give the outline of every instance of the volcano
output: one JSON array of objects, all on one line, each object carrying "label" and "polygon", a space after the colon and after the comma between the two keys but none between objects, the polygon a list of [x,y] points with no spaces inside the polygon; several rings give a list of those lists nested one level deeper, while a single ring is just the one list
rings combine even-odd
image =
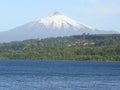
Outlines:
[{"label": "volcano", "polygon": [[88,25],[80,23],[62,14],[58,12],[54,12],[56,13],[53,13],[49,15],[48,16],[41,19],[30,22],[21,26],[19,26],[13,29],[7,31],[1,32],[0,33],[0,42],[5,42],[16,41],[20,41],[30,39],[35,39],[37,38],[42,39],[52,37],[67,36],[76,35],[80,35],[84,33],[89,34],[87,33],[92,34],[111,34],[116,33],[118,32],[110,31],[106,31],[100,30]]}]

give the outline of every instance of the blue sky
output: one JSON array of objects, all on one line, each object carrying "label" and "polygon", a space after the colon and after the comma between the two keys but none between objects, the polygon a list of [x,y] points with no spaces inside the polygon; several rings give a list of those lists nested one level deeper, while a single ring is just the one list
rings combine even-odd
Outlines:
[{"label": "blue sky", "polygon": [[0,0],[0,31],[3,31],[11,29],[23,24],[27,23],[27,22],[41,18],[50,14],[56,11],[60,12],[65,15],[79,22],[90,25],[96,28],[103,30],[112,30],[119,31],[120,33],[120,0]]}]

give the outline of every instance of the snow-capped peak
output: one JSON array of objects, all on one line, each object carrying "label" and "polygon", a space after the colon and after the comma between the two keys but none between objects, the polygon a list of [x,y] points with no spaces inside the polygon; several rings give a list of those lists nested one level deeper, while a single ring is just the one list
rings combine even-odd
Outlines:
[{"label": "snow-capped peak", "polygon": [[41,23],[45,25],[45,26],[49,28],[49,27],[56,28],[62,28],[60,27],[68,28],[69,26],[70,25],[71,25],[77,28],[81,28],[80,27],[79,23],[78,23],[75,21],[57,12],[54,13],[46,17],[39,20],[39,23]]},{"label": "snow-capped peak", "polygon": [[50,27],[60,29],[61,27],[68,28],[70,27],[68,26],[72,26],[78,28],[83,28],[84,26],[79,24],[79,23],[61,14],[57,12],[56,12],[52,14],[50,14],[50,15],[39,20],[39,23],[41,23],[45,25],[45,26],[49,28]]},{"label": "snow-capped peak", "polygon": [[46,26],[46,28],[50,28],[59,29],[63,28],[66,29],[71,27],[71,26],[77,29],[81,29],[88,28],[86,29],[96,30],[96,29],[88,25],[83,24],[76,22],[76,21],[69,18],[58,12],[54,12],[53,14],[48,15],[48,16],[43,18],[37,21],[40,23]]}]

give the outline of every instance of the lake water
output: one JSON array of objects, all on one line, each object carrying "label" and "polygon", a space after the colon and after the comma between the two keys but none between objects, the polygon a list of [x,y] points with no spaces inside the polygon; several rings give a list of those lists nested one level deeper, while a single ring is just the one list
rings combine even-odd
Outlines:
[{"label": "lake water", "polygon": [[120,90],[120,62],[102,62],[76,61],[44,61],[38,60],[40,61],[34,60],[0,60],[0,90]]}]

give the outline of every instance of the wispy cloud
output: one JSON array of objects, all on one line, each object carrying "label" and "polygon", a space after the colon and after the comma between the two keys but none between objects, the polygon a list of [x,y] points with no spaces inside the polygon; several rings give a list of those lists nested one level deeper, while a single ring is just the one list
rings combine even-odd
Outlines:
[{"label": "wispy cloud", "polygon": [[99,0],[80,0],[80,2],[86,3],[87,2],[91,3],[95,3]]},{"label": "wispy cloud", "polygon": [[77,10],[81,12],[92,14],[120,14],[120,4],[119,6],[120,0],[105,0],[107,1],[103,0],[80,0],[80,1],[79,5],[73,7],[73,9]]},{"label": "wispy cloud", "polygon": [[100,14],[120,14],[120,8],[114,7],[116,8],[101,8],[89,9],[85,10],[89,13],[93,13]]}]

